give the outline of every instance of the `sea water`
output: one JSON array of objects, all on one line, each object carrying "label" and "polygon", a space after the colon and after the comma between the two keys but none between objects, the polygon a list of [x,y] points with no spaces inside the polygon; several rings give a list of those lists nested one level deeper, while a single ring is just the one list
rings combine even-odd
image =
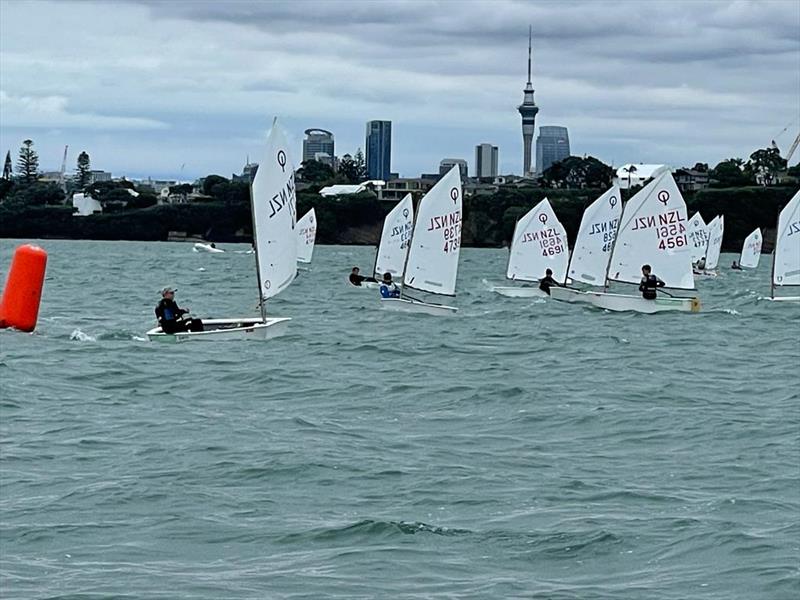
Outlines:
[{"label": "sea water", "polygon": [[[739,272],[725,268],[737,256],[724,255],[720,277],[698,280],[701,314],[617,314],[551,301],[499,297],[486,288],[504,282],[505,250],[463,249],[454,318],[441,318],[381,312],[376,292],[349,288],[345,279],[352,265],[370,271],[375,251],[367,247],[317,247],[309,270],[268,307],[270,315],[292,317],[288,336],[267,342],[162,345],[145,341],[162,286],[178,286],[177,301],[201,318],[257,315],[254,259],[245,246],[226,245],[226,254],[197,254],[189,244],[42,241],[50,256],[39,324],[35,334],[0,331],[0,597],[10,598],[653,598],[786,599],[800,596],[800,394],[798,390],[800,307],[759,301],[769,293],[770,256],[763,256],[758,270]],[[4,277],[16,241],[0,241],[0,265]]]}]

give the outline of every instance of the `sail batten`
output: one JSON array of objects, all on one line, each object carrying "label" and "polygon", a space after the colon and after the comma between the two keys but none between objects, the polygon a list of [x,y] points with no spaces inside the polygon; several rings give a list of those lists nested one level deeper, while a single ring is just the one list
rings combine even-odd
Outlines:
[{"label": "sail batten", "polygon": [[254,235],[254,243],[259,279],[259,287],[262,300],[274,297],[286,288],[296,277],[297,248],[296,221],[296,201],[294,167],[285,134],[276,122],[269,133],[266,151],[260,163],[252,184],[251,195]]},{"label": "sail batten", "polygon": [[405,262],[412,234],[414,223],[414,214],[412,198],[410,192],[395,206],[385,218],[377,253],[374,274],[378,278],[388,271],[394,277],[401,279],[404,273]]},{"label": "sail batten", "polygon": [[409,286],[421,291],[445,295],[454,295],[455,291],[461,240],[462,216],[462,191],[460,169],[455,165],[420,201],[410,244],[404,276],[404,286]]},{"label": "sail batten", "polygon": [[546,269],[551,269],[555,280],[562,283],[566,282],[566,276],[568,257],[567,232],[556,216],[554,211],[546,197],[518,220],[514,230],[507,269],[506,278],[515,281],[537,281],[545,276]]},{"label": "sail batten", "polygon": [[653,273],[663,280],[667,287],[686,290],[694,290],[694,279],[692,269],[691,250],[687,234],[687,211],[685,202],[671,174],[666,171],[633,196],[624,208],[607,272],[607,280],[638,284],[642,276],[641,268],[645,264],[651,265]]},{"label": "sail batten", "polygon": [[622,210],[620,190],[618,186],[614,185],[586,208],[583,215],[571,257],[569,261],[568,276],[574,281],[596,286],[604,285],[606,270],[608,263]]}]

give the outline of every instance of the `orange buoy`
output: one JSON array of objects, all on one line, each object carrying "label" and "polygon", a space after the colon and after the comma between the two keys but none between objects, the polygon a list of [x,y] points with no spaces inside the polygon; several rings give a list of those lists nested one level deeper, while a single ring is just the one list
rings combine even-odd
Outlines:
[{"label": "orange buoy", "polygon": [[16,248],[0,302],[0,328],[12,328],[31,333],[36,327],[44,280],[47,258],[47,254],[45,250],[37,246],[29,245],[23,245]]}]

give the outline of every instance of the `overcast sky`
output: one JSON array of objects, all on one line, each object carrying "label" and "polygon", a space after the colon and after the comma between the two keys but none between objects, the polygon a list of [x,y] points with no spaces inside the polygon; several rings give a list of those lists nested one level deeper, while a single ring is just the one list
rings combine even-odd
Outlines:
[{"label": "overcast sky", "polygon": [[466,158],[474,169],[474,145],[485,141],[498,145],[502,173],[522,171],[521,123],[517,112],[526,78],[528,22],[534,27],[534,96],[540,109],[536,124],[568,126],[573,155],[591,154],[608,163],[655,162],[679,166],[747,155],[775,139],[784,151],[800,130],[800,1],[551,2],[493,1],[348,2],[252,1],[29,2],[0,0],[0,149],[15,154],[23,138],[33,138],[44,169],[58,169],[65,144],[69,144],[68,168],[74,169],[77,152],[88,151],[94,168],[111,170],[115,175],[192,178],[210,173],[239,173],[247,155],[257,157],[273,116],[277,114],[296,143],[295,161],[299,159],[304,128],[321,127],[335,132],[337,155],[363,148],[366,120],[387,119],[393,122],[392,169],[406,176],[435,171],[442,157]]}]

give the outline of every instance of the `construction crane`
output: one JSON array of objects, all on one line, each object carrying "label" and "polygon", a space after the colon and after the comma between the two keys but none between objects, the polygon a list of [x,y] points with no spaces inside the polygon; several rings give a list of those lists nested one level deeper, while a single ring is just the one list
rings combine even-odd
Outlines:
[{"label": "construction crane", "polygon": [[65,175],[67,155],[68,151],[68,145],[65,145],[65,147],[61,166],[59,178],[59,183],[65,195],[66,195],[67,191]]},{"label": "construction crane", "polygon": [[785,158],[787,163],[789,163],[795,151],[800,143],[800,132],[793,142],[789,149]]}]

